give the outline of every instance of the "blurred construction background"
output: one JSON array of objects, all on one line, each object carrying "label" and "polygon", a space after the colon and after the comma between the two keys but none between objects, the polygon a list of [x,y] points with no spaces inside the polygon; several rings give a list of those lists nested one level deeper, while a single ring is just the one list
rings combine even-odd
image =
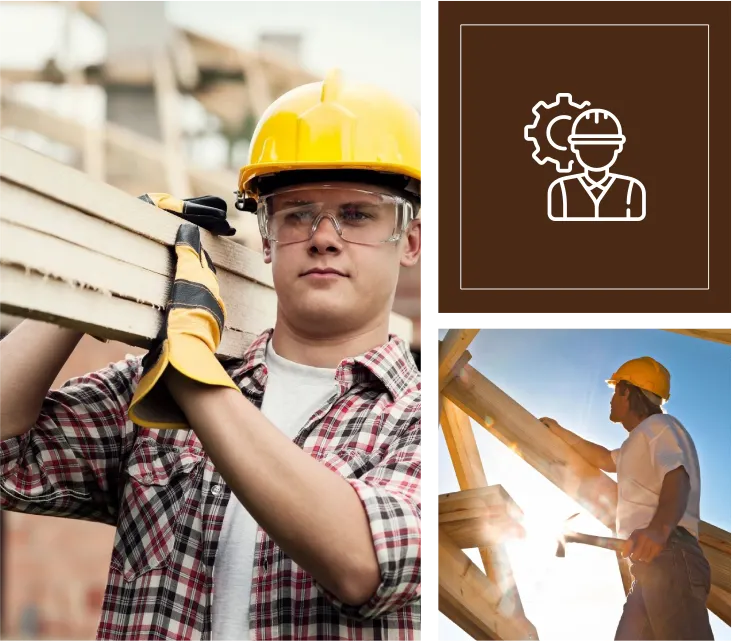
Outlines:
[{"label": "blurred construction background", "polygon": [[[233,209],[238,167],[246,161],[250,136],[260,115],[274,99],[297,85],[322,79],[329,67],[340,67],[348,80],[378,83],[420,108],[420,7],[418,2],[205,2],[0,2],[0,135],[86,172],[133,195],[160,190],[184,197],[214,193],[227,199],[238,243],[262,251],[254,216]],[[97,524],[3,512],[0,554],[3,638],[64,639],[94,638],[110,559],[114,529]],[[103,344],[86,336],[53,385],[93,370],[142,350],[117,343]],[[420,266],[402,271],[394,311],[414,321],[413,351],[418,359],[420,340]],[[9,332],[19,320],[0,314],[0,334]]]}]

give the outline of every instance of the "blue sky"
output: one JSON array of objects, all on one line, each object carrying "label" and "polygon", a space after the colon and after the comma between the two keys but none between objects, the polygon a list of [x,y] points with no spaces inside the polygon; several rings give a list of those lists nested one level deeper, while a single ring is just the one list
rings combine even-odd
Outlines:
[{"label": "blue sky", "polygon": [[[730,531],[730,350],[729,346],[657,330],[482,330],[469,347],[472,357],[470,364],[536,416],[551,416],[567,428],[609,448],[619,448],[626,434],[622,427],[608,422],[611,391],[604,381],[625,361],[643,355],[653,356],[671,370],[671,398],[665,409],[682,422],[694,439],[701,465],[701,518]],[[612,638],[624,599],[614,555],[602,550],[572,548],[565,559],[555,559],[550,535],[508,546],[514,572],[527,614],[545,641],[552,638],[567,639]],[[549,517],[559,523],[580,508],[477,424],[472,423],[489,484],[502,484],[523,510],[529,522],[545,524]],[[439,437],[439,493],[459,490],[441,430]],[[469,638],[458,628],[440,614],[440,638],[446,640]],[[609,531],[585,512],[575,523],[578,530],[601,534]],[[730,639],[730,627],[711,616],[716,639]],[[470,557],[479,561],[477,551],[469,550]]]}]

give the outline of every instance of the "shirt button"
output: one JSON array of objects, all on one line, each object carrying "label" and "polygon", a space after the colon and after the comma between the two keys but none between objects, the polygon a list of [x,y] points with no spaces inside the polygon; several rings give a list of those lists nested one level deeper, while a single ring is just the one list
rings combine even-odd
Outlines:
[{"label": "shirt button", "polygon": [[211,493],[216,496],[220,494],[221,490],[221,486],[219,485],[213,485],[211,488]]},{"label": "shirt button", "polygon": [[151,483],[153,479],[152,475],[150,474],[146,474],[144,477],[144,481],[148,483]]}]

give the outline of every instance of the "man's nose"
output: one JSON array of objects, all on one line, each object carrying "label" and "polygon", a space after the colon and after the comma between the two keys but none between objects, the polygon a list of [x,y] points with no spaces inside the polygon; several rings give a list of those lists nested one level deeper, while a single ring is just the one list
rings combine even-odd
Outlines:
[{"label": "man's nose", "polygon": [[343,240],[337,230],[337,224],[334,218],[330,215],[324,215],[315,221],[315,230],[310,241],[310,251],[313,253],[323,253],[327,252],[336,253],[341,251],[343,246]]}]

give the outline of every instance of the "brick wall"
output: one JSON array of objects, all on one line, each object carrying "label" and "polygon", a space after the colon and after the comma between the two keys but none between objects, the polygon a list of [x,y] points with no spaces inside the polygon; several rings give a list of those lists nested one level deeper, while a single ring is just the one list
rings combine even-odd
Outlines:
[{"label": "brick wall", "polygon": [[[4,512],[3,517],[3,595],[2,630],[4,638],[59,639],[94,639],[112,550],[114,527],[76,520]],[[118,343],[105,344],[85,336],[53,384],[55,388],[72,377],[102,368],[109,363],[123,359],[127,353],[140,354],[143,350]]]}]

